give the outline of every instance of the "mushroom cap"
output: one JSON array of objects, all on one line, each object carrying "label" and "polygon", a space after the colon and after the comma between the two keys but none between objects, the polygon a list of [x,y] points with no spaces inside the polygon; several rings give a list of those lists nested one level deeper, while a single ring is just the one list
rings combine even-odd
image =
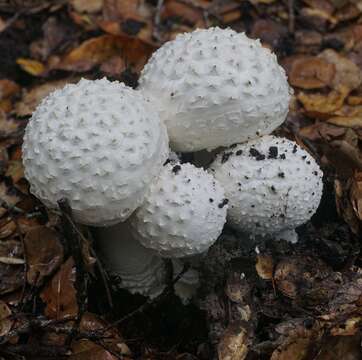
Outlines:
[{"label": "mushroom cap", "polygon": [[83,79],[77,84],[66,85],[63,89],[55,91],[45,98],[37,108],[27,126],[25,133],[23,147],[23,160],[25,168],[25,175],[31,186],[31,192],[51,208],[57,208],[57,201],[63,198],[67,199],[78,222],[93,225],[109,225],[126,219],[142,203],[149,184],[159,172],[168,155],[168,139],[165,127],[140,93],[119,82],[111,82],[105,79],[93,81]]},{"label": "mushroom cap", "polygon": [[313,157],[294,142],[287,139],[270,136],[267,136],[230,148],[219,154],[209,170],[222,185],[229,200],[228,217],[228,223],[236,229],[258,235],[275,234],[289,229],[293,229],[309,220],[318,207],[321,198],[323,186],[322,179],[322,172]]},{"label": "mushroom cap", "polygon": [[218,182],[209,174],[203,170],[187,164],[168,164],[164,166],[157,181],[152,184],[142,206],[135,212],[130,221],[133,228],[135,236],[145,247],[153,249],[165,257],[184,257],[204,252],[214,243],[221,232],[226,219],[227,201],[224,197],[224,191]]},{"label": "mushroom cap", "polygon": [[131,232],[128,222],[124,222],[110,227],[105,227],[97,229],[97,239],[99,251],[103,262],[107,270],[116,282],[115,283],[116,288],[123,288],[134,294],[138,293],[145,296],[156,297],[162,292],[165,286],[166,276],[166,272],[163,259],[158,256],[155,252],[142,246],[139,242],[135,240]]},{"label": "mushroom cap", "polygon": [[287,114],[290,96],[290,90],[284,70],[278,64],[276,56],[267,49],[262,47],[259,40],[252,40],[243,33],[238,33],[230,29],[222,29],[215,27],[178,35],[175,40],[166,43],[153,54],[141,73],[139,88],[154,104],[167,127],[171,146],[176,151],[188,152],[225,146],[255,138],[260,135],[269,134],[285,120]]}]

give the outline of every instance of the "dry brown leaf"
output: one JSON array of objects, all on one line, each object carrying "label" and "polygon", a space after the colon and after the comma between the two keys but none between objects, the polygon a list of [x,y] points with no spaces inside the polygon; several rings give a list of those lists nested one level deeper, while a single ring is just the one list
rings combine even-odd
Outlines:
[{"label": "dry brown leaf", "polygon": [[4,336],[11,330],[13,322],[9,317],[11,316],[11,311],[9,307],[8,307],[6,303],[0,300],[0,337]]},{"label": "dry brown leaf", "polygon": [[64,319],[64,318],[76,316],[78,312],[77,297],[76,291],[74,285],[76,273],[75,275],[74,261],[73,258],[69,258],[61,267],[44,289],[40,296],[46,305],[45,311],[44,312],[47,317],[54,319]]},{"label": "dry brown leaf", "polygon": [[61,265],[63,258],[63,248],[60,241],[58,233],[52,229],[43,226],[39,226],[29,231],[25,236],[24,241],[27,258],[28,271],[27,272],[27,280],[29,284],[37,286],[41,285],[44,277],[51,274]]},{"label": "dry brown leaf", "polygon": [[249,340],[246,330],[240,326],[234,325],[230,325],[225,331],[217,347],[218,357],[219,360],[241,360],[245,359],[248,353]]},{"label": "dry brown leaf", "polygon": [[15,233],[16,229],[16,225],[14,221],[13,221],[11,217],[5,217],[0,220],[0,239],[5,239],[9,237]]},{"label": "dry brown leaf", "polygon": [[20,90],[20,86],[11,80],[5,79],[1,79],[0,82],[0,99],[5,99],[13,96],[17,94]]},{"label": "dry brown leaf", "polygon": [[275,350],[273,352],[270,360],[306,360],[308,355],[309,347],[311,344],[311,338],[297,338],[289,340],[289,339]]},{"label": "dry brown leaf", "polygon": [[307,57],[298,58],[293,61],[289,75],[289,80],[291,85],[305,89],[313,89],[322,88],[331,85],[335,74],[335,66],[322,59],[319,59],[315,57]]},{"label": "dry brown leaf", "polygon": [[340,137],[344,135],[346,131],[346,129],[332,125],[330,125],[324,122],[318,122],[314,124],[300,129],[299,135],[312,141],[325,140],[329,140]]},{"label": "dry brown leaf", "polygon": [[117,358],[102,347],[89,340],[84,339],[76,341],[72,345],[72,355],[68,358],[71,360],[87,360],[91,359],[98,360],[117,360]]},{"label": "dry brown leaf", "polygon": [[356,317],[358,316],[347,319],[344,323],[343,323],[336,326],[331,329],[330,332],[332,336],[351,336],[355,335],[360,332],[360,328],[362,324],[362,317]]},{"label": "dry brown leaf", "polygon": [[22,123],[20,122],[7,117],[3,110],[0,109],[0,139],[5,141],[9,141],[11,145],[11,143],[13,139],[15,143],[16,141],[15,137],[16,138],[21,137],[22,133],[21,127]]},{"label": "dry brown leaf", "polygon": [[321,347],[320,351],[314,359],[315,360],[358,360],[360,357],[360,344],[361,338],[359,334],[354,336],[334,336],[328,337]]},{"label": "dry brown leaf", "polygon": [[122,57],[120,56],[114,56],[102,64],[100,68],[100,71],[108,75],[109,76],[118,76],[126,69],[126,65]]},{"label": "dry brown leaf", "polygon": [[[6,206],[15,206],[21,199],[21,198],[17,192],[12,188],[10,188],[6,185],[4,181],[0,182],[0,217],[4,215],[7,211]],[[5,202],[4,206],[3,207],[2,203]]]},{"label": "dry brown leaf", "polygon": [[323,59],[329,63],[335,65],[335,70],[336,70],[332,85],[337,91],[342,87],[346,87],[351,90],[358,88],[362,82],[362,71],[357,65],[347,58],[341,55],[335,51],[331,49],[327,49],[318,55],[318,58]]},{"label": "dry brown leaf", "polygon": [[103,9],[104,20],[112,20],[133,19],[143,21],[152,17],[153,13],[152,9],[148,3],[144,0],[140,0],[136,1],[132,0],[103,0],[104,4]]},{"label": "dry brown leaf", "polygon": [[357,129],[359,128],[362,128],[362,118],[360,117],[346,117],[341,116],[337,117],[333,117],[327,120],[328,123],[338,126]]},{"label": "dry brown leaf", "polygon": [[272,280],[273,276],[274,267],[274,263],[273,258],[269,255],[265,255],[259,254],[258,256],[257,254],[256,270],[258,274],[262,279],[267,280]]},{"label": "dry brown leaf", "polygon": [[16,62],[24,71],[34,76],[40,76],[45,72],[46,68],[42,63],[36,60],[31,59],[19,58]]},{"label": "dry brown leaf", "polygon": [[[12,292],[17,289],[21,287],[24,282],[24,266],[15,264],[5,264],[4,262],[0,262],[0,293],[1,295]],[[0,257],[5,258],[12,258],[19,259],[23,258],[23,253],[21,243],[12,239],[7,241],[0,241]]]},{"label": "dry brown leaf", "polygon": [[153,48],[136,38],[131,38],[124,36],[103,35],[98,37],[87,40],[81,44],[78,48],[72,50],[61,59],[60,59],[58,64],[53,65],[54,68],[64,70],[81,72],[90,70],[91,68],[104,62],[115,56],[121,56],[125,59],[126,63],[134,67],[138,71],[143,67],[153,50]]},{"label": "dry brown leaf", "polygon": [[44,84],[36,86],[29,90],[25,91],[21,100],[16,104],[15,109],[16,114],[21,117],[24,116],[28,116],[32,114],[42,99],[46,97],[50,93],[57,89],[63,88],[66,84],[75,82],[79,79],[71,79],[66,79],[48,82]]},{"label": "dry brown leaf", "polygon": [[350,201],[352,205],[352,207],[357,218],[361,221],[362,221],[362,171],[355,173],[352,179],[352,181],[350,193]]},{"label": "dry brown leaf", "polygon": [[203,19],[203,14],[202,10],[184,3],[176,0],[166,1],[161,14],[162,19],[166,19],[170,17],[177,17],[181,19],[187,23],[193,25]]},{"label": "dry brown leaf", "polygon": [[101,11],[103,6],[103,0],[70,0],[70,3],[77,12],[94,13]]},{"label": "dry brown leaf", "polygon": [[14,184],[18,183],[20,180],[24,178],[24,169],[23,164],[21,160],[12,160],[8,161],[8,166],[5,176],[9,177],[12,179],[13,183]]},{"label": "dry brown leaf", "polygon": [[87,360],[91,358],[97,360],[112,360],[117,358],[105,349],[107,349],[122,356],[125,360],[131,359],[131,352],[118,332],[114,327],[109,328],[109,324],[92,313],[85,313],[82,317],[80,325],[80,330],[84,332],[99,332],[107,328],[107,330],[103,334],[104,338],[103,342],[106,347],[101,347],[88,340],[82,340],[74,341],[71,346],[73,354],[69,358],[73,360]]},{"label": "dry brown leaf", "polygon": [[338,91],[332,90],[328,95],[316,94],[318,93],[307,94],[302,92],[297,95],[297,99],[302,103],[304,107],[306,112],[309,116],[316,117],[324,119],[332,115],[338,110],[342,108],[344,101],[348,95],[350,89],[343,87]]}]

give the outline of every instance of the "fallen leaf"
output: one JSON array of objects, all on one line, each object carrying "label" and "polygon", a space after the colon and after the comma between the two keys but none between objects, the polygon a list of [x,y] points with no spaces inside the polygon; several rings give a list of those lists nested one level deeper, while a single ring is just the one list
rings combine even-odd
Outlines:
[{"label": "fallen leaf", "polygon": [[103,9],[103,15],[105,20],[116,20],[133,19],[143,21],[153,16],[153,12],[151,7],[147,2],[143,0],[139,1],[129,0],[103,0],[104,4]]},{"label": "fallen leaf", "polygon": [[12,219],[11,217],[5,217],[0,220],[0,239],[4,239],[8,238],[15,233],[16,229],[16,225]]},{"label": "fallen leaf", "polygon": [[262,279],[267,280],[272,280],[273,276],[274,266],[273,258],[269,255],[266,255],[258,254],[256,259],[257,259],[256,265],[256,270],[258,274]]},{"label": "fallen leaf", "polygon": [[46,305],[45,311],[44,312],[47,317],[54,319],[64,319],[64,318],[76,316],[78,312],[77,297],[76,291],[74,286],[76,273],[75,275],[74,261],[73,258],[69,258],[61,267],[46,286],[40,296]]},{"label": "fallen leaf", "polygon": [[360,357],[360,348],[361,336],[358,334],[354,336],[330,336],[326,338],[323,344],[322,344],[318,353],[314,360],[358,360]]},{"label": "fallen leaf", "polygon": [[77,82],[78,79],[70,78],[72,79],[66,79],[48,82],[44,84],[36,86],[30,89],[25,91],[21,100],[16,104],[15,109],[16,114],[21,117],[30,115],[34,112],[36,108],[43,98],[45,98],[47,95],[55,90],[62,88],[67,84]]},{"label": "fallen leaf", "polygon": [[318,122],[312,125],[304,127],[300,130],[299,135],[312,141],[325,140],[329,141],[336,138],[340,137],[344,135],[346,131],[346,129],[329,124],[325,122]]},{"label": "fallen leaf", "polygon": [[343,86],[339,91],[333,90],[328,95],[324,95],[315,93],[311,93],[307,94],[302,92],[297,95],[297,99],[301,102],[306,112],[309,116],[316,117],[324,119],[332,115],[338,110],[342,108],[344,101],[348,95],[349,89]]},{"label": "fallen leaf", "polygon": [[9,161],[8,162],[8,166],[5,176],[11,178],[14,185],[22,179],[24,178],[24,169],[23,164],[21,160],[11,160]]},{"label": "fallen leaf", "polygon": [[8,210],[7,211],[7,206],[15,206],[21,199],[21,198],[17,191],[13,188],[6,185],[5,181],[1,181],[3,182],[0,182],[0,217],[4,215]]},{"label": "fallen leaf", "polygon": [[248,353],[249,341],[247,331],[243,328],[239,326],[235,325],[230,325],[225,331],[217,347],[218,359],[221,360],[241,360],[245,359]]},{"label": "fallen leaf", "polygon": [[72,50],[61,59],[58,64],[55,65],[54,68],[63,70],[83,72],[89,70],[95,66],[100,64],[115,56],[121,55],[129,65],[134,67],[139,71],[143,66],[154,49],[140,40],[123,36],[103,35],[98,37],[87,40],[81,44],[78,48]]},{"label": "fallen leaf", "polygon": [[114,56],[102,64],[100,68],[100,71],[110,76],[118,76],[126,69],[126,65],[122,57],[120,56]]},{"label": "fallen leaf", "polygon": [[101,346],[96,344],[89,340],[84,339],[76,341],[72,345],[72,355],[68,358],[71,360],[90,360],[88,359],[97,360],[117,360],[117,357],[113,355]]},{"label": "fallen leaf", "polygon": [[361,221],[362,221],[362,171],[358,172],[356,172],[353,177],[352,180],[350,191],[350,201],[352,205],[352,207],[357,218]]},{"label": "fallen leaf", "polygon": [[5,99],[13,96],[17,94],[20,90],[20,86],[11,80],[5,79],[1,79],[0,82],[0,99]]},{"label": "fallen leaf", "polygon": [[77,12],[94,13],[98,12],[102,10],[103,4],[103,0],[70,0],[70,3]]},{"label": "fallen leaf", "polygon": [[362,82],[362,71],[357,65],[347,58],[341,55],[335,51],[331,49],[327,49],[318,55],[318,58],[323,59],[329,63],[335,65],[335,75],[332,84],[334,88],[338,90],[342,87],[346,87],[351,90],[358,88]]},{"label": "fallen leaf", "polygon": [[44,65],[40,62],[36,60],[31,59],[19,58],[16,62],[24,71],[34,76],[38,76],[42,75],[45,71],[46,69]]},{"label": "fallen leaf", "polygon": [[6,303],[0,300],[0,337],[4,336],[11,330],[13,322],[9,317],[11,316],[11,311],[9,307],[8,307]]},{"label": "fallen leaf", "polygon": [[307,57],[298,58],[293,61],[289,75],[289,80],[292,85],[300,88],[307,89],[313,89],[322,88],[331,85],[335,74],[335,66],[322,59],[314,57]]},{"label": "fallen leaf", "polygon": [[270,360],[303,360],[307,359],[307,357],[312,340],[309,338],[297,338],[295,339],[293,338],[289,340],[289,339],[275,350],[273,352]]},{"label": "fallen leaf", "polygon": [[362,128],[362,118],[360,117],[346,117],[340,116],[338,117],[333,117],[327,120],[328,123],[338,126],[350,128],[354,128],[359,129],[357,128]]},{"label": "fallen leaf", "polygon": [[176,0],[166,1],[161,14],[162,19],[166,19],[170,17],[176,17],[185,22],[189,24],[193,25],[203,19],[203,14],[202,10],[184,3]]},{"label": "fallen leaf", "polygon": [[37,286],[41,285],[44,277],[48,276],[54,272],[61,264],[63,259],[63,248],[58,233],[52,229],[44,226],[39,226],[29,231],[25,236],[24,241],[27,258],[28,271],[27,272],[27,280],[29,284]]},{"label": "fallen leaf", "polygon": [[[24,282],[24,266],[21,264],[6,264],[0,261],[0,293],[1,295],[12,292],[17,289],[21,287]],[[23,258],[23,253],[21,243],[12,239],[7,241],[0,241],[0,257],[5,258],[14,258],[16,259]]]}]

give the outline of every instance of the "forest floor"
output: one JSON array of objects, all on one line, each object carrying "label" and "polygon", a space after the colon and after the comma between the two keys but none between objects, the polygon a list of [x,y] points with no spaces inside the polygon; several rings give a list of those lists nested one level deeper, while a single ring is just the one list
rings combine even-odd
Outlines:
[{"label": "forest floor", "polygon": [[[213,359],[216,355],[222,360],[255,359],[290,360],[357,360],[362,358],[362,257],[361,253],[362,215],[362,6],[359,0],[213,0],[52,0],[0,0],[0,349],[0,359],[69,359],[73,360],[154,359]],[[276,133],[294,140],[314,156],[324,171],[324,193],[320,207],[310,222],[298,229],[300,241],[295,245],[282,242],[260,243],[255,253],[255,243],[239,247],[238,235],[226,228],[222,238],[210,250],[211,267],[206,265],[198,302],[184,306],[170,289],[154,301],[113,289],[88,239],[89,229],[75,227],[64,208],[61,217],[52,213],[30,195],[21,160],[21,146],[24,129],[37,104],[50,92],[82,77],[93,79],[104,77],[135,87],[141,70],[152,52],[179,33],[217,25],[232,28],[260,41],[275,52],[286,71],[294,93],[288,118]],[[75,239],[83,248],[74,248]]]}]

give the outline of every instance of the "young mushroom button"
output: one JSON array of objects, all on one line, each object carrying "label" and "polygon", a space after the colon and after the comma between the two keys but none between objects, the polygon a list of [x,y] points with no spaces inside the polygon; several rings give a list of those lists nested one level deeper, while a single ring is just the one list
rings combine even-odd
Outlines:
[{"label": "young mushroom button", "polygon": [[227,150],[220,154],[211,166],[210,171],[222,185],[229,200],[228,221],[235,229],[257,235],[270,235],[292,241],[296,241],[295,228],[309,220],[317,209],[320,202],[323,187],[321,170],[315,160],[304,150],[295,143],[289,140],[272,136],[266,136]]},{"label": "young mushroom button", "polygon": [[286,119],[291,91],[284,70],[278,64],[276,56],[267,49],[262,47],[259,41],[250,39],[243,33],[237,33],[230,29],[222,29],[215,27],[178,35],[176,39],[166,43],[154,53],[141,73],[139,88],[153,103],[167,127],[171,146],[176,151],[189,152],[220,147],[242,142],[265,134],[269,134]]},{"label": "young mushroom button", "polygon": [[141,207],[134,214],[130,220],[135,236],[145,247],[153,249],[158,252],[161,256],[174,258],[189,256],[204,252],[214,243],[221,232],[226,219],[227,201],[224,195],[224,191],[217,181],[209,174],[203,170],[187,164],[168,164],[164,166],[157,181],[152,184]]},{"label": "young mushroom button", "polygon": [[55,91],[45,98],[37,108],[29,122],[25,132],[23,148],[23,160],[25,168],[25,175],[31,186],[31,192],[51,208],[56,208],[58,199],[66,198],[69,202],[77,222],[93,225],[109,225],[126,219],[142,202],[149,184],[159,172],[168,155],[168,139],[166,131],[157,114],[149,105],[140,93],[118,82],[111,82],[105,79],[93,81],[83,79],[77,84],[66,85],[63,89]]}]

